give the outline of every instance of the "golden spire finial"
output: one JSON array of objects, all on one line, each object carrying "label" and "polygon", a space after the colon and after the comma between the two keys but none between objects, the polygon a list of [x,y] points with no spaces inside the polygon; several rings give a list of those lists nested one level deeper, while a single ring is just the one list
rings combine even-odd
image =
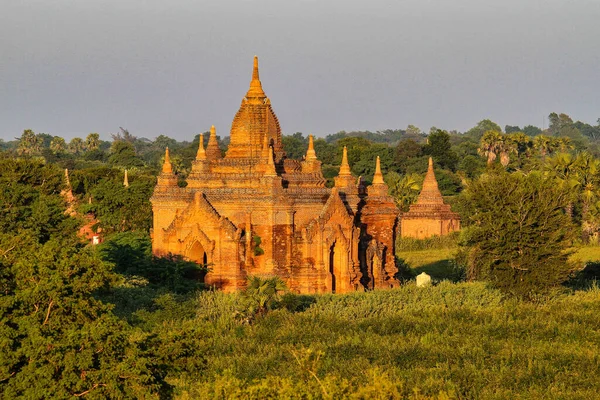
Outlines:
[{"label": "golden spire finial", "polygon": [[124,187],[129,187],[128,176],[128,172],[125,168],[124,175],[124,181],[123,183]]},{"label": "golden spire finial", "polygon": [[380,164],[380,158],[381,157],[377,156],[376,163],[376,168],[372,183],[375,184],[384,184],[383,173],[382,175]]},{"label": "golden spire finial", "polygon": [[339,173],[339,176],[344,176],[351,175],[351,170],[348,161],[347,151],[347,147],[345,146],[344,145],[343,151],[343,155]]},{"label": "golden spire finial", "polygon": [[169,150],[167,146],[166,148],[164,162],[162,168],[162,172],[166,174],[172,174],[173,172],[171,162],[170,163]]},{"label": "golden spire finial", "polygon": [[255,80],[259,80],[259,76],[258,61],[258,56],[255,55],[254,58],[253,71],[252,78],[253,82]]},{"label": "golden spire finial", "polygon": [[250,88],[246,95],[247,98],[257,98],[262,99],[267,98],[262,88],[262,85],[259,77],[258,58],[256,55],[254,58],[252,77],[250,84]]},{"label": "golden spire finial", "polygon": [[203,139],[203,135],[204,134],[200,133],[199,138],[199,146],[196,158],[196,160],[205,160],[206,158],[206,152],[204,148]]},{"label": "golden spire finial", "polygon": [[308,138],[309,139],[308,148],[305,159],[307,160],[305,161],[312,161],[317,160],[316,151],[315,153],[314,146],[314,141],[312,133]]}]

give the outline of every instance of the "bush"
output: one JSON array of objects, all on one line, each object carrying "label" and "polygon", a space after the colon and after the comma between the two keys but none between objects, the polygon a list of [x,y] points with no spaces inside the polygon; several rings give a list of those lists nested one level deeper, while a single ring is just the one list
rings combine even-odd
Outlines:
[{"label": "bush", "polygon": [[466,192],[466,198],[472,210],[470,214],[471,225],[462,231],[461,240],[462,247],[458,260],[467,267],[468,278],[487,280],[494,286],[508,293],[526,297],[533,297],[560,285],[567,280],[573,268],[568,259],[569,255],[568,249],[575,234],[575,230],[569,218],[564,211],[568,201],[567,193],[557,190],[554,182],[537,174],[525,175],[519,173],[511,174],[502,172],[483,176],[477,181],[470,184]]}]

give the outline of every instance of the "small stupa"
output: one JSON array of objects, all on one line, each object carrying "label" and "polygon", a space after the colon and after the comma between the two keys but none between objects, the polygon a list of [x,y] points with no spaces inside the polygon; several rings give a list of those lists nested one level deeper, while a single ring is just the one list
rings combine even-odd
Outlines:
[{"label": "small stupa", "polygon": [[432,158],[429,158],[429,164],[427,173],[423,183],[423,186],[416,203],[411,205],[408,212],[402,214],[401,219],[401,236],[422,239],[436,235],[440,236],[449,234],[460,229],[460,216],[456,213],[452,212],[451,207],[445,204],[437,183],[434,172]]}]

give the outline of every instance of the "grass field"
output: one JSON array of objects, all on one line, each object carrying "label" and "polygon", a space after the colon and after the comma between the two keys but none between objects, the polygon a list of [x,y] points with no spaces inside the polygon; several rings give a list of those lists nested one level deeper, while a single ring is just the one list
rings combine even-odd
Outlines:
[{"label": "grass field", "polygon": [[452,261],[457,250],[457,248],[445,248],[441,249],[434,249],[415,251],[406,251],[398,252],[397,256],[401,259],[417,274],[424,272],[428,274],[437,280],[448,279],[452,279],[456,274],[452,265]]},{"label": "grass field", "polygon": [[[173,387],[175,399],[412,399],[597,399],[600,385],[600,288],[593,283],[582,289],[564,288],[534,302],[507,298],[482,282],[470,283],[448,281],[453,273],[451,260],[457,248],[444,248],[440,250],[403,251],[398,254],[416,272],[425,271],[441,282],[419,289],[412,281],[396,289],[335,295],[289,295],[271,311],[248,324],[239,318],[244,302],[242,295],[217,292],[202,292],[187,298],[166,294],[156,298],[150,308],[139,309],[128,317],[141,334],[152,335],[157,359],[169,367],[166,379]],[[573,256],[582,261],[600,260],[600,248],[583,247]]]},{"label": "grass field", "polygon": [[540,304],[504,299],[499,292],[488,288],[482,283],[444,283],[424,288],[409,284],[397,289],[377,292],[311,296],[314,303],[304,310],[277,309],[260,318],[252,325],[241,324],[235,317],[239,296],[207,292],[184,303],[163,299],[158,311],[137,315],[142,326],[158,336],[161,352],[178,366],[167,375],[178,398],[261,399],[580,399],[596,399],[600,380],[600,289],[557,294]]},{"label": "grass field", "polygon": [[579,247],[576,251],[570,258],[574,261],[579,261],[584,263],[587,262],[600,262],[600,246],[587,246],[583,247]]},{"label": "grass field", "polygon": [[[396,254],[401,259],[417,274],[424,272],[428,274],[437,280],[450,279],[451,281],[456,274],[453,268],[452,261],[458,249],[455,247],[448,247],[450,248],[433,249],[414,251],[401,251]],[[588,262],[600,262],[600,246],[584,246],[574,250],[571,260],[582,265]]]}]

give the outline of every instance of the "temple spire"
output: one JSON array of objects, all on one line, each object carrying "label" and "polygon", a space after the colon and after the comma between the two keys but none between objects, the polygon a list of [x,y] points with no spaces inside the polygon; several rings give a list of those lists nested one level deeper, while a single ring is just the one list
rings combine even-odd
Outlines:
[{"label": "temple spire", "polygon": [[305,160],[308,161],[313,161],[317,160],[316,151],[315,153],[314,146],[314,142],[313,135],[309,135],[308,139],[309,139],[308,149],[306,155]]},{"label": "temple spire", "polygon": [[351,175],[351,170],[348,161],[347,148],[348,147],[344,146],[343,151],[343,155],[339,173],[339,176],[347,176]]},{"label": "temple spire", "polygon": [[221,158],[221,151],[218,145],[218,143],[216,135],[216,130],[214,125],[211,125],[209,140],[206,151],[207,158],[212,160]]},{"label": "temple spire", "polygon": [[200,132],[199,139],[199,146],[196,158],[196,160],[205,160],[206,158],[206,152],[204,148],[203,138],[203,134],[201,133]]},{"label": "temple spire", "polygon": [[247,99],[262,99],[260,100],[267,98],[262,88],[262,85],[259,77],[258,58],[256,55],[254,58],[252,77],[250,84],[250,87],[246,95]]},{"label": "temple spire", "polygon": [[70,178],[69,176],[69,172],[67,168],[65,170],[65,179],[67,187],[71,188]]},{"label": "temple spire", "polygon": [[443,204],[443,198],[439,189],[437,181],[435,175],[433,167],[433,161],[431,157],[429,159],[428,169],[423,183],[422,189],[417,200],[417,204]]},{"label": "temple spire", "polygon": [[383,173],[382,175],[380,164],[380,158],[381,157],[377,156],[376,163],[376,168],[372,183],[373,185],[378,184],[384,184]]},{"label": "temple spire", "polygon": [[166,148],[164,162],[162,168],[162,172],[165,174],[172,174],[173,172],[171,162],[170,163],[169,150],[167,146]]},{"label": "temple spire", "polygon": [[169,150],[167,146],[165,153],[164,162],[162,168],[162,173],[157,177],[158,182],[158,186],[177,186],[178,177],[173,173],[172,165],[170,159]]},{"label": "temple spire", "polygon": [[128,176],[128,172],[125,168],[124,175],[124,179],[123,183],[124,187],[129,187]]}]

